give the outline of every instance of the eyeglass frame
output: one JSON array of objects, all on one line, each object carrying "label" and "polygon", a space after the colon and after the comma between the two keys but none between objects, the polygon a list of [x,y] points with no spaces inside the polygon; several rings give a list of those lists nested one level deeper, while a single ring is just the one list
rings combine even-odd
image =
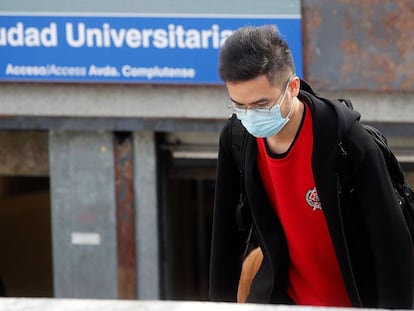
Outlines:
[{"label": "eyeglass frame", "polygon": [[[236,103],[229,97],[227,99],[227,108],[233,110],[233,112],[241,114],[246,114],[248,110],[254,111],[260,113],[270,113],[271,109],[277,105],[281,105],[283,100],[286,95],[289,84],[290,83],[292,78],[296,76],[297,75],[293,74],[287,79],[286,84],[284,92],[279,95],[274,102],[274,103],[267,107],[261,107],[260,103],[257,107],[247,107],[244,105],[240,105]],[[279,103],[279,99],[281,99],[280,101]]]}]

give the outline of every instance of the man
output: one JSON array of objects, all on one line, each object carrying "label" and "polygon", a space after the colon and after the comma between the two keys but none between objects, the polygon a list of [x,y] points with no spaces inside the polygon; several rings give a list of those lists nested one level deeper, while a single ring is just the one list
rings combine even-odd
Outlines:
[{"label": "man", "polygon": [[[211,298],[217,301],[236,301],[237,293],[249,232],[241,232],[238,228],[236,213],[242,187],[252,219],[252,235],[263,256],[259,263],[260,267],[249,290],[247,302],[349,307],[413,308],[413,255],[411,237],[397,203],[381,152],[358,122],[360,114],[342,105],[329,104],[317,98],[310,87],[296,76],[292,56],[287,44],[279,35],[274,26],[240,28],[225,41],[220,52],[219,73],[227,88],[230,104],[238,120],[230,120],[221,133],[217,171],[210,278]],[[232,122],[240,122],[248,133],[244,150],[244,166],[239,170],[232,149]],[[352,178],[350,189],[343,189],[338,172],[338,144],[344,139],[347,143],[347,171]]]}]

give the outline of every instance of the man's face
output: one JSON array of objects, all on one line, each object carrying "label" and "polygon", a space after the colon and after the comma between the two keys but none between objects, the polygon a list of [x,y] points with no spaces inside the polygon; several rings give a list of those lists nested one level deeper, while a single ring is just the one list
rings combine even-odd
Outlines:
[{"label": "man's face", "polygon": [[[288,112],[288,105],[282,105],[286,99],[283,95],[287,86],[287,80],[281,87],[278,82],[276,85],[270,83],[266,75],[262,75],[251,80],[236,82],[226,82],[226,85],[230,99],[232,102],[233,106],[250,109],[253,108],[265,108],[270,107],[275,104],[281,104],[281,111],[282,115],[286,115]],[[283,102],[279,101],[283,99]]]}]

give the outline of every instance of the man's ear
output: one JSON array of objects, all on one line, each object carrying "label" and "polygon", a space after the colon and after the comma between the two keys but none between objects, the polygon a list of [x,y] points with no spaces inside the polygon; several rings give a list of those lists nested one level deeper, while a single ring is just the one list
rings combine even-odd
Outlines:
[{"label": "man's ear", "polygon": [[290,92],[292,97],[294,97],[298,96],[300,88],[300,80],[298,76],[294,76],[291,80],[289,84]]}]

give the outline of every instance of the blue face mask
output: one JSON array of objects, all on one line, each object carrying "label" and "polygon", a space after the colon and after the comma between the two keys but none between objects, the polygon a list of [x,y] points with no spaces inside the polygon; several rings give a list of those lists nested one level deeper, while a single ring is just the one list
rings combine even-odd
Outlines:
[{"label": "blue face mask", "polygon": [[282,117],[280,109],[281,104],[283,101],[287,92],[287,87],[280,103],[276,104],[267,111],[265,112],[260,112],[253,109],[246,109],[245,113],[240,113],[236,112],[237,117],[241,122],[248,132],[252,135],[259,138],[270,137],[275,135],[280,132],[285,125],[289,122],[291,113],[292,113],[293,109],[294,102],[292,102],[288,115],[284,118]]}]

